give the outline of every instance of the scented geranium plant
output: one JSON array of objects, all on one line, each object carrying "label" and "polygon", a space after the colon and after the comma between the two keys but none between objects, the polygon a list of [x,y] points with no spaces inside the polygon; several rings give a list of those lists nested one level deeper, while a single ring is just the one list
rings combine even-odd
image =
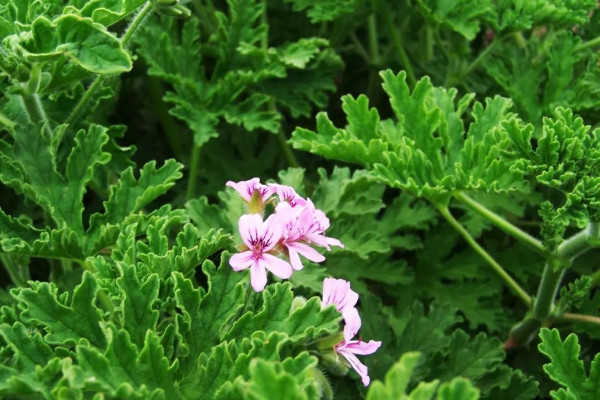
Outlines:
[{"label": "scented geranium plant", "polygon": [[417,400],[592,400],[600,397],[600,302],[598,260],[600,241],[600,124],[599,10],[597,1],[512,0],[4,0],[0,5],[0,399],[18,399]]}]

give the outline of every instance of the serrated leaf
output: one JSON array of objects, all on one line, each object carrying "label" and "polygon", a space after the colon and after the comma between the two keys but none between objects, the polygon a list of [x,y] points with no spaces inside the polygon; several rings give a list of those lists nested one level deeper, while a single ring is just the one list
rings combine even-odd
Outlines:
[{"label": "serrated leaf", "polygon": [[26,57],[29,61],[35,62],[51,60],[63,55],[79,66],[90,72],[100,74],[117,74],[131,70],[132,66],[131,58],[122,47],[119,40],[101,25],[95,23],[91,18],[82,18],[72,14],[68,14],[51,21],[44,17],[39,17],[32,22],[33,43],[25,43]]},{"label": "serrated leaf", "polygon": [[96,296],[97,285],[94,276],[87,271],[83,276],[81,284],[76,287],[71,300],[67,306],[64,295],[58,295],[56,285],[44,282],[35,283],[32,288],[22,288],[11,293],[14,298],[19,301],[19,306],[23,313],[22,320],[26,322],[32,322],[43,325],[47,331],[45,338],[46,342],[54,344],[69,344],[85,339],[102,349],[106,344],[106,337],[100,325],[101,317],[100,311],[94,304]]},{"label": "serrated leaf", "polygon": [[122,289],[122,298],[121,307],[123,328],[128,331],[133,343],[142,344],[147,332],[154,330],[158,321],[159,313],[153,306],[158,297],[159,285],[160,284],[158,275],[154,274],[149,275],[142,284],[139,279],[133,266],[124,263],[119,265],[122,275],[117,281],[118,286]]},{"label": "serrated leaf", "polygon": [[538,350],[549,358],[551,362],[544,365],[544,370],[550,378],[565,388],[558,391],[552,391],[551,394],[554,399],[571,399],[578,400],[591,399],[600,396],[600,355],[596,355],[591,364],[589,375],[587,374],[582,360],[579,359],[580,351],[580,347],[576,334],[572,333],[562,342],[558,330],[543,328],[539,334],[542,341],[538,346]]},{"label": "serrated leaf", "polygon": [[178,273],[174,273],[176,301],[183,313],[177,316],[177,323],[180,333],[186,340],[190,355],[180,363],[183,370],[188,370],[196,363],[198,355],[209,350],[213,346],[217,345],[224,334],[223,327],[244,304],[244,291],[243,287],[244,275],[233,271],[226,261],[227,254],[223,253],[218,270],[210,260],[203,263],[202,269],[209,280],[209,288],[206,294],[193,288],[190,281],[185,279]]},{"label": "serrated leaf", "polygon": [[262,292],[262,306],[256,313],[248,312],[241,316],[233,325],[224,337],[230,339],[251,336],[253,332],[262,330],[267,333],[275,331],[287,334],[292,341],[310,340],[326,333],[332,333],[337,332],[340,315],[334,307],[327,307],[322,309],[320,300],[314,297],[310,299],[303,305],[290,313],[293,297],[290,283],[280,283],[271,286]]}]

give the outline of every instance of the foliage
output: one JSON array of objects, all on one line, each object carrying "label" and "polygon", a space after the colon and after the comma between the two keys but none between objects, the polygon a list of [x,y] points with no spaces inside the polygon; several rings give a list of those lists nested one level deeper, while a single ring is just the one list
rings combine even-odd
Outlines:
[{"label": "foliage", "polygon": [[600,68],[598,62],[600,10],[596,0],[226,0],[7,0],[0,3],[0,395],[1,399],[167,399],[268,400],[291,399],[584,400],[599,398],[600,273],[597,269],[600,207]]}]

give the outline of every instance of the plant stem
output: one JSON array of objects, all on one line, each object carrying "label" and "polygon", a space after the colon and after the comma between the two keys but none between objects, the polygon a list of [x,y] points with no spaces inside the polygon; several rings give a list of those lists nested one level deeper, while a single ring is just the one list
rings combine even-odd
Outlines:
[{"label": "plant stem", "polygon": [[372,65],[377,66],[380,64],[380,53],[379,51],[378,40],[376,22],[376,15],[373,13],[371,13],[368,18],[368,28],[369,50],[370,60]]},{"label": "plant stem", "polygon": [[133,19],[121,38],[121,44],[123,48],[127,48],[130,42],[134,36],[138,29],[142,24],[147,16],[151,13],[153,8],[152,3],[148,0]]},{"label": "plant stem", "polygon": [[587,250],[591,247],[590,241],[596,239],[598,234],[598,224],[591,221],[587,228],[565,240],[559,245],[553,259],[548,260],[545,266],[538,290],[534,306],[534,316],[541,321],[545,321],[549,317],[553,310],[556,296],[558,292],[565,270],[572,264],[572,260]]},{"label": "plant stem", "polygon": [[594,222],[590,222],[586,228],[569,238],[563,241],[559,246],[557,250],[557,257],[563,260],[571,260],[575,258],[591,248],[594,245],[590,242],[598,239],[598,224]]},{"label": "plant stem", "polygon": [[103,84],[106,79],[106,75],[98,75],[91,84],[70,114],[65,122],[65,123],[69,128],[74,126],[80,119],[92,98],[96,95],[97,90],[102,87]]},{"label": "plant stem", "polygon": [[580,51],[588,49],[600,45],[600,37],[597,37],[593,39],[581,44],[575,48],[575,51]]},{"label": "plant stem", "polygon": [[382,10],[380,6],[379,10],[389,34],[403,66],[406,71],[408,80],[410,84],[414,87],[416,83],[416,78],[411,64],[408,56],[406,52],[400,35],[394,24],[393,18],[391,13],[389,11],[391,10]]},{"label": "plant stem", "polygon": [[201,147],[194,144],[192,150],[189,170],[188,187],[187,185],[186,200],[188,201],[194,198],[195,196],[196,185],[198,177],[198,170],[200,158]]},{"label": "plant stem", "polygon": [[358,54],[364,59],[366,63],[371,63],[371,57],[359,40],[354,32],[353,32],[349,34],[349,36]]},{"label": "plant stem", "polygon": [[517,239],[527,244],[539,253],[545,257],[549,257],[549,254],[542,242],[509,222],[497,214],[487,208],[463,192],[458,191],[453,193],[453,197],[480,215],[484,217],[496,226]]},{"label": "plant stem", "polygon": [[600,325],[600,317],[573,313],[564,313],[558,316],[553,319],[560,321],[574,322],[585,323]]},{"label": "plant stem", "polygon": [[535,301],[533,313],[535,318],[541,321],[545,321],[553,311],[555,298],[557,294],[561,282],[564,275],[565,269],[563,266],[552,261],[548,261],[545,265]]},{"label": "plant stem", "polygon": [[[84,95],[77,104],[65,122],[65,123],[69,128],[78,123],[88,105],[95,95],[97,91],[101,88],[108,76],[109,75],[98,75],[87,90]],[[141,25],[145,19],[152,11],[153,6],[151,2],[146,2],[145,4],[136,15],[122,36],[120,41],[123,48],[127,48],[131,40],[134,36],[137,30]]]},{"label": "plant stem", "polygon": [[14,284],[19,287],[27,287],[27,279],[21,276],[21,274],[18,270],[17,266],[13,262],[8,254],[0,254],[0,260],[3,264],[11,279]]},{"label": "plant stem", "polygon": [[442,215],[450,224],[484,260],[488,263],[508,286],[523,302],[528,308],[532,306],[532,299],[527,293],[507,272],[485,249],[483,249],[471,235],[449,211],[448,207],[433,203],[434,205]]},{"label": "plant stem", "polygon": [[461,79],[471,74],[481,63],[484,59],[488,57],[495,48],[505,37],[499,37],[494,40],[476,57],[474,61],[469,64],[462,74]]}]

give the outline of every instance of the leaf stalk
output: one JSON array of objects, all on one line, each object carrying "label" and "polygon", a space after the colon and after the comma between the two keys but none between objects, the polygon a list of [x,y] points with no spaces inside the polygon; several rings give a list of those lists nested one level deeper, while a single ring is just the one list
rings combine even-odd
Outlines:
[{"label": "leaf stalk", "polygon": [[433,203],[433,204],[443,216],[450,224],[467,242],[492,268],[515,294],[516,294],[529,309],[532,306],[533,302],[530,296],[486,250],[482,248],[462,224],[457,220],[454,217],[449,210],[448,207]]},{"label": "leaf stalk", "polygon": [[487,208],[463,192],[458,191],[453,193],[453,197],[472,210],[485,218],[497,227],[519,240],[528,245],[545,258],[549,258],[550,254],[545,247],[542,242],[516,226],[512,224],[502,217]]}]

